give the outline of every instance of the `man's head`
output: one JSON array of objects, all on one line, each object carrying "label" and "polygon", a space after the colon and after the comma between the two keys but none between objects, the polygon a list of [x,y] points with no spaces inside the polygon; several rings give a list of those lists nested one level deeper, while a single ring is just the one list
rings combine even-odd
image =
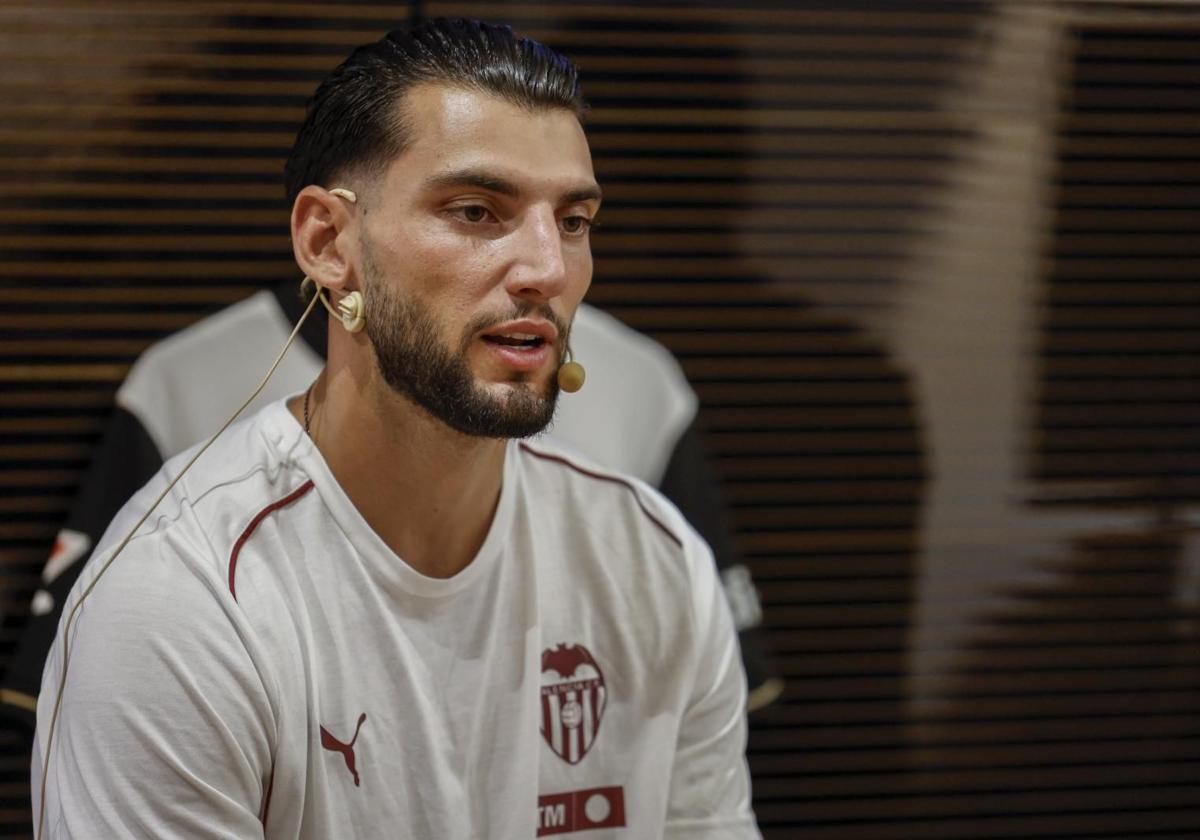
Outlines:
[{"label": "man's head", "polygon": [[293,204],[301,189],[310,184],[332,186],[353,174],[376,176],[406,148],[416,127],[410,115],[395,107],[416,85],[441,85],[490,94],[530,111],[556,109],[570,111],[581,120],[586,111],[574,65],[563,56],[530,39],[516,37],[509,27],[468,20],[434,19],[415,26],[394,30],[378,41],[358,48],[318,86],[285,166],[284,180],[289,204]]},{"label": "man's head", "polygon": [[[366,339],[343,334],[334,339],[351,353],[370,353],[384,383],[457,431],[477,436],[516,437],[534,433],[550,422],[557,393],[554,376],[564,352],[571,318],[591,279],[590,225],[600,202],[580,119],[583,111],[574,69],[564,58],[533,42],[515,38],[507,28],[462,21],[433,21],[359,49],[320,86],[287,167],[288,191],[293,197],[293,239],[299,263],[318,283],[335,290],[361,289],[366,299]],[[359,199],[353,205],[327,192],[336,185],[354,190]]]}]

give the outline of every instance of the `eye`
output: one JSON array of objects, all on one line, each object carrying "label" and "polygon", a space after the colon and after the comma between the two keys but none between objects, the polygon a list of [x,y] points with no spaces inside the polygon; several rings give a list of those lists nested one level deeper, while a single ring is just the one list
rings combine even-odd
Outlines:
[{"label": "eye", "polygon": [[463,220],[472,223],[480,223],[486,221],[491,215],[490,211],[484,205],[466,205],[456,208],[456,211]]},{"label": "eye", "polygon": [[594,225],[594,221],[590,218],[580,215],[565,216],[560,222],[561,227],[564,233],[574,236],[581,236],[587,233]]}]

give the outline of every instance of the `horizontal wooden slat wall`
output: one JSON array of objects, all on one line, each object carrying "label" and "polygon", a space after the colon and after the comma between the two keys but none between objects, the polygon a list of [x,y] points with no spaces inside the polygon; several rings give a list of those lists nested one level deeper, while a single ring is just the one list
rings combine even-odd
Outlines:
[{"label": "horizontal wooden slat wall", "polygon": [[[593,108],[588,131],[606,196],[591,300],[674,349],[696,387],[741,546],[758,584],[785,697],[753,721],[749,748],[757,811],[767,838],[1200,837],[1195,603],[1186,601],[1195,517],[1197,137],[1194,3],[760,1],[744,3],[421,3],[424,13],[503,19],[577,58]],[[0,18],[0,432],[0,667],[10,654],[42,561],[128,366],[146,344],[264,285],[294,275],[279,181],[281,163],[312,87],[347,52],[408,15],[407,3],[180,0],[5,0]],[[924,573],[924,512],[933,475],[922,369],[897,347],[894,311],[930,241],[957,253],[1004,234],[982,207],[953,236],[930,240],[927,211],[978,134],[993,132],[1021,144],[1029,136],[1005,116],[1006,100],[961,103],[961,81],[989,47],[995,15],[1015,6],[1043,8],[1069,34],[1057,190],[1043,278],[1028,302],[1045,314],[1031,356],[1027,509],[1083,504],[1148,515],[1145,529],[1114,528],[1046,549],[1040,578],[990,590],[982,624],[935,695],[909,696],[912,630]],[[27,766],[18,732],[0,732],[0,836],[28,837]],[[1013,538],[998,522],[971,534],[982,570]],[[908,736],[914,708],[927,734],[917,750]],[[1031,60],[1017,44],[1008,60]],[[941,603],[924,611],[936,626]]]},{"label": "horizontal wooden slat wall", "polygon": [[1073,26],[1073,83],[1061,133],[1056,226],[1048,266],[1048,315],[1044,335],[1037,474],[1060,497],[1070,497],[1072,488],[1084,488],[1088,498],[1154,511],[1171,520],[1183,514],[1200,498],[1200,463],[1197,459],[1200,402],[1200,152],[1195,121],[1200,111],[1200,10],[1163,19],[1098,12],[1082,16]]},{"label": "horizontal wooden slat wall", "polygon": [[1197,562],[1200,480],[1200,179],[1200,10],[1193,4],[1083,3],[1060,6],[1065,86],[1057,132],[1051,225],[1046,235],[1029,462],[1032,506],[1055,516],[1073,516],[1086,523],[1054,555],[1042,558],[1036,578],[1001,587],[967,650],[934,740],[946,754],[955,746],[972,746],[996,764],[986,781],[963,774],[958,787],[1007,796],[983,813],[1004,812],[1004,837],[1200,837],[1200,568]]},{"label": "horizontal wooden slat wall", "polygon": [[[713,449],[726,479],[740,543],[760,583],[778,669],[789,681],[784,701],[755,723],[750,747],[758,813],[768,837],[818,836],[839,826],[887,819],[904,788],[903,674],[915,569],[916,521],[924,477],[913,396],[905,372],[852,316],[816,307],[810,291],[834,287],[870,288],[895,283],[924,187],[937,182],[947,140],[963,132],[937,105],[987,6],[964,3],[825,4],[711,4],[687,8],[633,4],[580,4],[561,11],[542,4],[424,4],[426,13],[503,17],[579,59],[594,109],[588,128],[606,198],[592,299],[677,352],[703,399]],[[0,8],[5,58],[23,68],[0,87],[0,296],[9,304],[0,371],[10,435],[2,470],[6,613],[19,620],[41,561],[119,382],[135,354],[150,341],[292,270],[277,183],[279,163],[314,81],[351,47],[385,29],[396,4],[112,2],[59,2]],[[23,756],[11,756],[4,768],[12,836],[24,836]]]}]

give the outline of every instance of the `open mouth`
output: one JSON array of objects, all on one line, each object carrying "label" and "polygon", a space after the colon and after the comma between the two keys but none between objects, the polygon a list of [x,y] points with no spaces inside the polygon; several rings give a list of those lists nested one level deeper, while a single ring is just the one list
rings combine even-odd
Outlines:
[{"label": "open mouth", "polygon": [[532,349],[539,347],[545,344],[545,339],[537,335],[516,333],[508,335],[484,335],[483,340],[493,344],[511,347]]}]

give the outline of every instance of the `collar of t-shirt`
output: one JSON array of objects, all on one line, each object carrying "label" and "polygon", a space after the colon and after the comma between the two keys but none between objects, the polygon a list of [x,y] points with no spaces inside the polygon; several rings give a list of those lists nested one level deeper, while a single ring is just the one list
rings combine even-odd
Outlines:
[{"label": "collar of t-shirt", "polygon": [[500,499],[486,538],[473,560],[460,572],[449,578],[435,578],[420,573],[393,552],[364,519],[337,482],[317,447],[287,408],[285,398],[265,408],[262,419],[269,443],[278,455],[280,468],[299,473],[287,486],[295,488],[303,484],[306,477],[311,480],[329,515],[330,522],[315,522],[313,527],[335,527],[356,552],[371,574],[385,590],[428,598],[448,597],[464,590],[487,576],[489,571],[498,561],[512,527],[515,487],[519,477],[518,450],[516,441],[509,441],[506,450]]}]

